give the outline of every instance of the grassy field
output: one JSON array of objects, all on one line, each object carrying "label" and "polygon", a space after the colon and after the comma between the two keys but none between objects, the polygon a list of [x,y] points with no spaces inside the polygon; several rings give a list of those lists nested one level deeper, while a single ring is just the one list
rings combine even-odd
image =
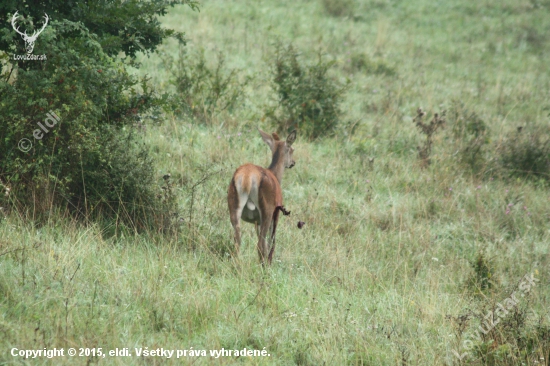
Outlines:
[{"label": "grassy field", "polygon": [[[512,141],[518,127],[525,133],[547,132],[550,108],[550,2],[541,0],[426,1],[376,0],[202,1],[200,13],[176,7],[164,19],[165,26],[187,33],[189,55],[203,48],[208,65],[214,68],[219,52],[225,56],[227,70],[237,69],[239,81],[248,80],[238,108],[213,114],[205,121],[167,114],[161,123],[148,121],[142,135],[158,162],[159,192],[163,174],[170,173],[183,227],[175,236],[147,235],[97,224],[84,226],[54,212],[46,225],[34,225],[14,214],[0,217],[0,364],[72,364],[159,365],[163,364],[338,365],[548,365],[550,356],[550,217],[548,185],[546,179],[507,178],[494,168],[499,149]],[[270,83],[276,42],[294,45],[304,63],[321,57],[336,61],[329,74],[346,87],[340,124],[333,135],[310,142],[298,133],[294,155],[296,166],[286,172],[282,183],[285,205],[293,214],[280,218],[274,265],[265,269],[258,263],[254,227],[245,223],[240,260],[231,259],[232,235],[225,194],[234,169],[246,162],[267,166],[271,158],[255,127],[273,131],[264,112],[278,102]],[[483,122],[488,129],[482,173],[475,174],[459,159],[466,143],[454,134],[459,114]],[[129,347],[132,357],[74,357],[27,359],[10,355],[12,348],[24,349],[102,347],[103,352]],[[430,112],[450,111],[446,128],[435,133],[430,165],[419,162],[417,148],[425,139],[413,122],[418,106]],[[149,75],[160,90],[173,90],[168,60],[179,57],[176,41],[165,43],[158,56],[140,57],[143,67],[135,72]],[[474,336],[489,314],[514,293],[519,300],[486,335]],[[207,351],[205,357],[137,357],[135,348]],[[270,357],[210,357],[209,350],[265,349]],[[529,292],[519,285],[526,274],[537,279]],[[468,353],[461,361],[455,354]]]}]

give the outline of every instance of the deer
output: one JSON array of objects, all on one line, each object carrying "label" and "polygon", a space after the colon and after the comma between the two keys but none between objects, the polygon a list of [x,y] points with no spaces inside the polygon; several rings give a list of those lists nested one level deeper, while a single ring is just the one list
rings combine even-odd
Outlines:
[{"label": "deer", "polygon": [[[275,248],[275,235],[280,212],[287,216],[291,213],[284,208],[281,186],[282,179],[285,168],[292,168],[295,164],[292,145],[296,138],[296,130],[292,131],[283,142],[276,133],[268,134],[258,128],[261,137],[271,150],[272,156],[271,164],[266,168],[249,163],[240,166],[233,175],[228,191],[228,205],[231,223],[234,229],[235,253],[238,257],[241,243],[241,235],[240,220],[254,224],[258,238],[257,248],[261,264],[265,265],[266,258],[271,265]],[[269,231],[270,236],[269,240],[271,247],[269,250],[266,240]]]},{"label": "deer", "polygon": [[35,42],[37,38],[42,32],[44,30],[48,23],[49,18],[47,14],[45,14],[45,22],[40,30],[33,32],[32,36],[28,36],[25,31],[24,33],[20,32],[16,25],[16,21],[18,17],[18,10],[12,17],[11,23],[13,28],[16,32],[22,36],[25,43],[25,47],[28,54],[31,54],[33,51]]}]

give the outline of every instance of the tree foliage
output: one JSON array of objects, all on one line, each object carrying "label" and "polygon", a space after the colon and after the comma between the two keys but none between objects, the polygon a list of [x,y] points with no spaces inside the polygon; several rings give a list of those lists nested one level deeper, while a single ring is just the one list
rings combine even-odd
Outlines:
[{"label": "tree foliage", "polygon": [[329,76],[329,70],[334,65],[335,61],[324,61],[320,54],[316,63],[304,64],[299,58],[299,52],[291,45],[284,47],[278,43],[275,52],[275,56],[272,68],[273,81],[272,86],[278,97],[278,103],[275,109],[266,113],[280,131],[289,132],[294,129],[299,129],[301,134],[311,140],[324,136],[332,132],[339,122],[341,114],[340,105],[345,88]]},{"label": "tree foliage", "polygon": [[[168,96],[159,94],[148,85],[146,78],[139,79],[128,72],[127,65],[137,66],[134,60],[138,51],[152,53],[165,37],[175,36],[184,41],[183,34],[161,28],[159,18],[173,5],[186,4],[197,10],[196,4],[188,0],[173,1],[161,0],[141,1],[93,0],[84,2],[77,1],[59,2],[54,1],[28,2],[23,6],[18,1],[6,1],[0,4],[0,13],[9,18],[0,27],[0,85],[0,181],[12,189],[7,203],[39,214],[57,206],[87,217],[91,214],[114,216],[142,226],[155,215],[148,215],[158,207],[152,161],[147,148],[140,140],[137,126],[142,114],[162,106]],[[46,60],[27,60],[15,59],[14,55],[26,53],[22,37],[14,31],[10,22],[12,16],[18,10],[18,26],[29,34],[41,27],[45,12],[49,17],[49,23],[36,42],[34,55],[46,55]],[[35,138],[32,133],[42,124],[51,110],[59,117],[59,122],[42,133],[42,139]],[[31,141],[32,147],[27,152],[17,146],[23,137]]]}]

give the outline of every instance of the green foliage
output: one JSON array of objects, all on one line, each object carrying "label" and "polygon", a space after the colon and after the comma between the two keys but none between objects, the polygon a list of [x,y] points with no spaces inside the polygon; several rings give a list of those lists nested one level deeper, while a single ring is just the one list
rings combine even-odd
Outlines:
[{"label": "green foliage", "polygon": [[548,0],[529,0],[530,5],[535,9],[550,9],[550,1]]},{"label": "green foliage", "polygon": [[[524,363],[536,365],[547,358],[550,341],[550,328],[545,324],[542,317],[534,318],[529,308],[532,303],[528,297],[520,295],[518,291],[514,291],[516,300],[522,301],[511,308],[505,305],[504,299],[492,297],[492,304],[474,305],[478,310],[472,313],[460,316],[456,318],[450,317],[459,325],[457,330],[460,335],[467,329],[467,323],[472,324],[471,331],[462,343],[463,347],[469,342],[466,360],[473,364],[513,366]],[[504,293],[499,296],[512,300],[510,293]],[[473,317],[476,320],[468,320]],[[466,351],[465,347],[461,351]]]},{"label": "green foliage", "polygon": [[325,10],[329,15],[336,17],[344,17],[348,16],[349,17],[354,15],[355,11],[355,5],[354,0],[321,0]]},{"label": "green foliage", "polygon": [[456,148],[458,151],[459,162],[470,169],[474,173],[481,173],[487,165],[486,152],[485,150],[489,142],[489,128],[485,122],[475,113],[466,108],[462,102],[458,101],[454,101],[448,115],[448,119],[452,125],[452,131]]},{"label": "green foliage", "polygon": [[155,227],[158,228],[161,234],[165,234],[174,235],[179,233],[184,221],[178,204],[179,196],[176,191],[176,186],[171,178],[171,174],[165,174],[163,177],[164,184],[161,186],[162,194],[159,194],[161,202],[161,208],[158,216],[159,220],[155,223]]},{"label": "green foliage", "polygon": [[305,65],[300,62],[298,53],[292,45],[284,47],[279,43],[276,48],[274,64],[272,68],[273,80],[273,87],[278,97],[278,105],[276,109],[268,112],[267,116],[274,122],[280,131],[289,132],[294,129],[298,129],[301,136],[305,136],[311,140],[329,134],[337,125],[341,117],[340,104],[345,89],[328,75],[330,68],[334,65],[334,61],[323,61],[320,54],[316,63],[311,65]]},{"label": "green foliage", "polygon": [[453,134],[456,138],[463,139],[470,137],[477,138],[485,136],[488,131],[488,127],[484,121],[474,112],[468,110],[462,102],[454,100],[449,113],[449,119],[452,124],[452,130]]},{"label": "green foliage", "polygon": [[[546,31],[541,31],[536,27],[531,24],[524,24],[518,31],[517,38],[517,42],[518,46],[526,45],[528,49],[532,52],[537,54],[541,54],[547,48],[548,42],[546,35]],[[539,7],[547,7],[550,2],[547,1],[545,5],[539,5]]]},{"label": "green foliage", "polygon": [[373,60],[364,53],[353,53],[347,61],[346,69],[352,73],[360,72],[368,74],[391,76],[395,76],[397,73],[396,68],[389,65],[383,60]]},{"label": "green foliage", "polygon": [[479,252],[474,261],[471,262],[471,266],[474,272],[470,278],[468,284],[471,289],[476,293],[485,291],[492,288],[493,284],[494,270],[492,265],[483,252]]},{"label": "green foliage", "polygon": [[[159,42],[170,33],[161,29],[157,18],[173,2],[157,1],[151,3],[125,2],[123,8],[133,14],[138,10],[142,13],[131,25],[137,27],[140,19],[149,19],[141,35],[149,38],[141,41],[127,39],[119,30],[117,1],[107,2],[87,2],[95,10],[89,14],[84,12],[79,22],[66,19],[50,21],[35,46],[34,53],[47,55],[47,61],[9,61],[0,81],[0,136],[0,177],[12,190],[10,203],[24,211],[32,210],[33,215],[47,214],[54,205],[69,210],[77,216],[94,217],[111,217],[129,222],[139,228],[151,223],[162,204],[156,197],[157,187],[153,173],[153,162],[137,131],[142,115],[166,105],[167,95],[158,95],[150,86],[146,78],[139,79],[128,73],[123,59],[112,57],[122,51],[131,57],[137,51],[132,42],[142,42],[141,51],[152,51]],[[9,24],[0,29],[0,43],[12,48],[14,53],[22,52],[18,37]],[[37,123],[43,123],[52,110],[61,120],[42,134]],[[66,5],[56,18],[81,12],[83,4]],[[34,145],[27,151],[18,150],[18,144],[24,137]],[[99,22],[92,33],[85,24],[93,25],[95,21]],[[118,19],[111,23],[104,21],[110,17]],[[40,138],[34,138],[36,129]],[[111,37],[109,32],[117,34]]]},{"label": "green foliage", "polygon": [[214,116],[224,112],[232,112],[244,98],[244,91],[247,81],[240,82],[237,70],[228,70],[225,64],[225,56],[219,52],[216,67],[209,66],[202,48],[190,56],[185,48],[180,46],[179,57],[175,60],[168,55],[164,55],[163,61],[171,73],[171,83],[175,86],[177,94],[174,103],[174,109],[205,123],[209,124]]},{"label": "green foliage", "polygon": [[226,236],[219,234],[215,234],[210,238],[211,244],[209,248],[213,253],[221,258],[229,258],[234,251],[234,245],[232,240]]},{"label": "green foliage", "polygon": [[[149,1],[99,0],[81,2],[77,1],[69,2],[46,1],[34,3],[30,6],[21,6],[21,2],[17,0],[7,0],[0,3],[0,14],[12,16],[17,10],[21,16],[16,24],[21,25],[21,30],[28,29],[30,35],[33,23],[40,25],[45,12],[50,16],[50,23],[63,20],[80,23],[83,29],[89,29],[105,54],[114,58],[121,52],[132,59],[139,52],[153,52],[156,48],[166,37],[173,36],[183,40],[183,34],[169,29],[162,28],[159,17],[166,15],[168,8],[178,4],[186,4],[194,10],[198,10],[197,2],[192,0],[153,0]],[[5,22],[0,29],[0,49],[20,53],[24,53],[24,43],[21,37],[14,32],[9,22]]]},{"label": "green foliage", "polygon": [[522,127],[518,127],[517,132],[503,140],[496,150],[498,166],[502,169],[505,176],[519,177],[534,180],[550,182],[550,139],[548,138],[550,131],[548,128],[544,128],[528,131]]}]

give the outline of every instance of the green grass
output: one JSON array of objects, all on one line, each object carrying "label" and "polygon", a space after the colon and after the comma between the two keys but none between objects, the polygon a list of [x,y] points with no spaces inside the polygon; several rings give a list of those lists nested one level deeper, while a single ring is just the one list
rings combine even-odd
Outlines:
[{"label": "green grass", "polygon": [[[251,78],[242,105],[236,111],[217,114],[207,127],[183,117],[167,116],[162,124],[149,124],[143,137],[156,157],[159,178],[168,171],[176,185],[183,225],[179,236],[136,235],[125,228],[105,228],[98,225],[82,226],[54,212],[51,221],[40,227],[13,213],[0,220],[0,364],[86,364],[171,364],[177,361],[157,358],[75,358],[24,360],[10,356],[10,348],[101,347],[105,350],[140,347],[175,349],[267,349],[271,357],[183,359],[183,364],[320,365],[459,365],[451,350],[462,353],[465,335],[473,333],[490,307],[507,298],[524,275],[532,273],[541,281],[520,303],[518,313],[527,317],[525,324],[514,323],[512,314],[496,326],[490,351],[470,351],[469,365],[546,364],[550,340],[537,332],[537,326],[550,327],[549,255],[550,215],[547,185],[520,179],[500,179],[498,175],[473,176],[458,161],[451,127],[435,134],[431,165],[422,169],[415,149],[423,140],[412,122],[417,106],[435,112],[450,108],[456,99],[480,116],[491,129],[489,146],[496,146],[519,125],[527,130],[548,124],[550,77],[548,72],[550,9],[544,1],[355,1],[343,16],[332,16],[323,5],[326,1],[203,1],[200,13],[177,7],[163,19],[167,27],[186,32],[191,50],[201,46],[214,66],[216,52],[224,53],[228,66]],[[263,113],[277,101],[270,87],[269,67],[276,42],[293,43],[307,61],[319,53],[337,61],[331,75],[343,82],[349,78],[341,126],[334,136],[308,143],[298,135],[294,155],[296,167],[286,172],[282,183],[285,205],[293,214],[280,219],[274,265],[264,271],[257,260],[255,229],[245,223],[240,261],[231,260],[227,254],[233,243],[225,196],[233,171],[245,161],[267,166],[271,157],[255,128],[269,129]],[[158,56],[142,57],[143,69],[161,89],[170,90],[169,75]],[[488,260],[492,286],[482,292],[475,288],[474,263],[481,252]],[[387,73],[349,67],[350,60],[358,55],[395,71]],[[170,41],[160,51],[176,57],[179,49]],[[458,330],[457,316],[472,315],[463,332]],[[521,344],[521,340],[536,342],[532,348]],[[298,220],[306,222],[302,231],[297,228]]]}]

